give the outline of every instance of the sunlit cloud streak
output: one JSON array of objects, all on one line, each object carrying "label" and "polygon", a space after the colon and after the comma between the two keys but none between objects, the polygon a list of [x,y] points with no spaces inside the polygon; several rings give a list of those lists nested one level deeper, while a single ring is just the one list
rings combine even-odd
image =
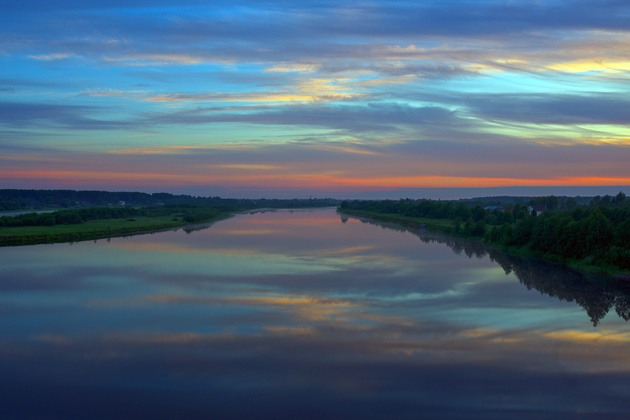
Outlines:
[{"label": "sunlit cloud streak", "polygon": [[[316,192],[326,188],[394,188],[484,185],[626,185],[630,171],[619,162],[630,158],[630,105],[626,93],[630,72],[629,5],[619,1],[491,2],[350,2],[213,2],[211,6],[195,1],[79,3],[68,0],[51,4],[33,0],[8,6],[0,20],[0,147],[21,144],[33,152],[11,151],[2,162],[23,162],[22,169],[9,164],[1,168],[9,186],[34,185],[48,178],[47,186],[150,188],[225,187],[232,191],[253,186],[269,191],[287,186]],[[90,164],[76,164],[81,156]]]}]

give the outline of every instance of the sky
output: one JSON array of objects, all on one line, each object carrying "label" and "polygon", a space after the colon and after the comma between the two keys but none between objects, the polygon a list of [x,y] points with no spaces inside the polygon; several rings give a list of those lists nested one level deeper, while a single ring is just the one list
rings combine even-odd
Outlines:
[{"label": "sky", "polygon": [[55,188],[167,192],[230,197],[394,197],[447,196],[446,191],[508,191],[562,193],[561,187],[583,187],[580,194],[630,192],[630,153],[630,5],[627,0],[487,1],[232,1],[0,0],[0,188]]}]

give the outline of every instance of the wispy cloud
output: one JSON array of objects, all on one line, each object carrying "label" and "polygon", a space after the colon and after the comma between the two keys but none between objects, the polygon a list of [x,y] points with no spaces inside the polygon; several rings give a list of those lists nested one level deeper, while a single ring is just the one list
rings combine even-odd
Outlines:
[{"label": "wispy cloud", "polygon": [[[620,163],[629,158],[630,104],[625,91],[630,80],[628,4],[620,0],[533,2],[524,1],[334,2],[214,2],[211,7],[192,0],[124,3],[27,0],[6,6],[0,19],[0,60],[3,72],[0,82],[0,146],[25,145],[41,152],[10,150],[2,162],[23,162],[24,168],[3,167],[12,180],[45,179],[47,173],[58,183],[103,182],[109,175],[116,185],[158,184],[228,185],[233,188],[285,186],[354,188],[485,184],[490,185],[537,185],[622,182],[630,176],[628,168]],[[86,157],[92,166],[80,167],[60,160],[59,153]],[[45,150],[54,150],[47,165]]]}]

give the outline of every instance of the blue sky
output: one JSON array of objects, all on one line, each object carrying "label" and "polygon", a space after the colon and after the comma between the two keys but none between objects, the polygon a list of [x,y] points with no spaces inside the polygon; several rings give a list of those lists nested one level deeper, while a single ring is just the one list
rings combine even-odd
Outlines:
[{"label": "blue sky", "polygon": [[329,2],[69,1],[3,3],[0,19],[0,177],[3,188],[58,188],[163,191],[230,196],[378,195],[430,188],[597,186],[630,186],[630,77],[630,4],[623,1],[521,1]]}]

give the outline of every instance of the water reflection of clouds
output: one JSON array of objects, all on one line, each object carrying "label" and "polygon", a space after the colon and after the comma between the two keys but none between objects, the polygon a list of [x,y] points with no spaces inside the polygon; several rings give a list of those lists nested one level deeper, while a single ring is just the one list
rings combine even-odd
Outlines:
[{"label": "water reflection of clouds", "polygon": [[[266,225],[284,227],[287,233],[293,233],[291,228],[292,226],[311,227],[321,227],[322,223],[336,223],[338,219],[336,215],[332,216],[328,215],[320,217],[308,217],[304,216],[300,217],[292,217],[289,221],[284,215],[280,218],[252,219],[245,222],[248,225]],[[278,212],[278,214],[284,214],[284,212]]]},{"label": "water reflection of clouds", "polygon": [[[352,308],[359,305],[355,302],[338,299],[312,297],[308,296],[272,295],[251,295],[249,291],[244,291],[243,295],[231,295],[207,297],[162,295],[146,297],[148,301],[161,304],[178,305],[204,305],[208,306],[223,305],[244,306],[269,312],[282,311],[291,314],[285,318],[283,322],[290,323],[304,321],[316,321],[327,320],[346,321]],[[260,314],[260,321],[264,323],[264,314]]]},{"label": "water reflection of clouds", "polygon": [[[0,292],[31,291],[41,291],[46,290],[50,291],[59,290],[75,290],[82,287],[82,282],[80,278],[62,275],[67,271],[61,268],[52,272],[50,270],[40,271],[34,270],[30,271],[26,271],[15,268],[10,269],[1,270]],[[51,277],[56,280],[51,282]]]},{"label": "water reflection of clouds", "polygon": [[[410,365],[483,366],[505,369],[517,373],[521,371],[543,373],[557,369],[568,369],[574,375],[582,374],[630,372],[630,355],[627,351],[628,336],[608,338],[606,333],[584,333],[573,331],[560,331],[558,335],[541,333],[536,330],[486,330],[475,327],[464,328],[446,324],[438,326],[422,322],[411,325],[371,325],[315,324],[303,326],[269,325],[251,334],[219,333],[214,334],[184,331],[114,331],[91,337],[54,334],[31,335],[26,343],[4,340],[0,345],[6,357],[8,351],[25,350],[26,354],[40,351],[56,353],[59,348],[71,354],[82,352],[86,347],[93,356],[112,358],[117,354],[120,358],[138,357],[148,350],[147,355],[178,352],[186,356],[179,363],[198,362],[195,368],[203,369],[203,362],[219,354],[225,357],[241,353],[257,353],[262,349],[262,355],[251,363],[264,363],[271,354],[276,358],[292,359],[301,358],[306,366],[311,363],[315,366],[333,357],[351,357],[355,360],[368,360],[377,365],[387,361],[379,358],[386,356]],[[40,347],[25,349],[33,342],[39,343]],[[144,350],[137,346],[148,346]],[[164,370],[156,367],[157,372]]]},{"label": "water reflection of clouds", "polygon": [[220,235],[226,235],[230,236],[235,235],[271,235],[281,233],[283,232],[279,230],[269,229],[233,229],[225,230],[217,229],[213,232]]},{"label": "water reflection of clouds", "polygon": [[[379,315],[368,302],[346,301],[339,299],[320,299],[304,296],[227,296],[223,298],[206,298],[162,296],[153,296],[150,301],[163,304],[188,305],[234,305],[259,308],[261,312],[254,317],[260,325],[255,334],[256,340],[264,340],[265,332],[275,336],[316,336],[317,340],[338,341],[335,345],[338,351],[348,351],[356,355],[403,355],[418,357],[429,362],[435,358],[446,359],[450,363],[490,363],[495,365],[523,363],[523,357],[527,356],[527,369],[546,369],[556,366],[557,361],[549,358],[549,349],[553,348],[564,364],[572,364],[572,371],[605,372],[613,368],[618,371],[630,370],[630,357],[624,347],[630,339],[628,335],[609,331],[587,332],[572,330],[549,332],[525,328],[500,329],[479,327],[477,321],[469,326],[461,323],[438,323],[406,316]],[[238,335],[252,335],[243,332],[236,334],[221,334],[217,337],[229,337],[229,341],[239,341]],[[589,348],[576,351],[573,346],[589,344]],[[203,341],[199,334],[191,334],[191,338],[196,342]],[[286,317],[278,317],[278,310],[285,313]],[[214,334],[207,339],[215,342]],[[272,319],[267,318],[266,314],[273,314]],[[597,358],[597,363],[592,361],[593,356]]]},{"label": "water reflection of clouds", "polygon": [[[11,265],[0,266],[0,371],[0,393],[16,405],[24,395],[36,396],[42,412],[59,414],[56,418],[73,417],[74,411],[102,405],[104,418],[119,418],[131,411],[119,407],[140,407],[136,413],[157,418],[252,417],[251,408],[274,417],[313,418],[390,418],[392,408],[412,419],[420,413],[434,413],[441,418],[569,418],[579,410],[594,417],[621,418],[627,413],[627,381],[630,370],[629,334],[609,319],[605,328],[594,329],[574,299],[599,314],[620,296],[619,289],[606,289],[607,297],[600,302],[582,277],[570,277],[568,284],[558,280],[560,271],[547,281],[540,276],[549,269],[483,251],[474,245],[450,243],[459,256],[441,241],[349,220],[345,225],[322,210],[308,214],[283,212],[238,216],[189,235],[178,232],[62,247],[28,248],[37,251],[0,253]],[[255,226],[260,235],[231,235],[223,233]],[[571,288],[579,282],[587,288]],[[115,400],[120,411],[110,406]]]},{"label": "water reflection of clouds", "polygon": [[158,252],[167,254],[171,253],[182,254],[206,254],[211,253],[216,254],[239,255],[250,255],[256,252],[253,250],[238,248],[209,248],[190,247],[183,244],[163,243],[123,243],[116,246],[128,251],[145,252],[153,253]]}]

